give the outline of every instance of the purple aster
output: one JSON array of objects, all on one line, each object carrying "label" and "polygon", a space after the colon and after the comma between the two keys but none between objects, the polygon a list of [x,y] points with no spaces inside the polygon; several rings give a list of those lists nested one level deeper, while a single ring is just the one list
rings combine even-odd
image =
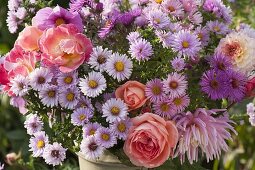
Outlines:
[{"label": "purple aster", "polygon": [[189,31],[182,30],[178,32],[173,34],[173,40],[171,44],[171,46],[174,52],[178,52],[180,56],[181,55],[182,55],[190,57],[197,55],[198,53],[201,49],[201,43],[199,40],[197,36]]},{"label": "purple aster", "polygon": [[162,44],[163,47],[166,48],[170,47],[172,39],[171,40],[172,34],[171,32],[168,32],[160,30],[156,30],[155,33],[159,39]]},{"label": "purple aster", "polygon": [[76,86],[72,86],[70,87],[66,89],[67,88],[62,88],[59,93],[59,102],[62,107],[70,109],[76,108],[75,107],[78,103],[78,99],[80,95],[79,90]]},{"label": "purple aster", "polygon": [[26,118],[26,121],[24,122],[24,126],[27,130],[27,134],[32,135],[37,132],[41,131],[43,127],[43,123],[40,118],[36,115],[34,114],[30,114],[32,115],[28,115]]},{"label": "purple aster", "polygon": [[184,96],[174,98],[172,101],[172,102],[175,107],[177,111],[177,113],[180,113],[184,111],[186,107],[187,108],[188,107],[190,103],[190,99],[188,95],[184,95]]},{"label": "purple aster", "polygon": [[75,85],[79,82],[77,81],[78,79],[78,73],[74,71],[75,72],[64,73],[60,72],[57,77],[58,77],[57,80],[58,86],[62,87],[66,87],[74,85]]},{"label": "purple aster", "polygon": [[248,103],[246,107],[247,109],[247,113],[249,116],[254,115],[255,117],[255,107],[253,103],[249,103],[249,105]]},{"label": "purple aster", "polygon": [[180,0],[183,6],[185,12],[189,13],[193,11],[198,11],[198,1],[194,0]]},{"label": "purple aster", "polygon": [[233,123],[224,113],[224,116],[214,117],[217,113],[212,110],[207,110],[203,108],[199,108],[193,113],[189,112],[177,115],[175,122],[178,129],[179,135],[179,143],[177,147],[175,155],[180,157],[182,164],[185,160],[185,153],[191,165],[194,161],[198,161],[199,153],[205,154],[207,162],[214,159],[219,159],[220,155],[222,151],[228,151],[228,146],[226,141],[232,140],[229,130],[237,134],[233,127],[230,125]]},{"label": "purple aster", "polygon": [[232,64],[230,58],[225,56],[221,53],[217,52],[219,53],[215,53],[213,57],[211,58],[209,62],[211,67],[212,68],[216,70],[217,71],[222,71],[224,72],[229,69],[232,68]]},{"label": "purple aster", "polygon": [[110,148],[114,146],[116,143],[117,145],[117,140],[116,136],[113,133],[109,128],[102,127],[98,129],[95,134],[95,138],[98,143],[105,148]]},{"label": "purple aster", "polygon": [[229,29],[228,31],[228,26],[224,23],[220,22],[217,20],[215,21],[208,21],[206,25],[208,29],[208,30],[212,32],[220,35],[224,35],[228,33]]},{"label": "purple aster", "polygon": [[82,8],[82,7],[86,6],[93,7],[93,5],[94,1],[92,0],[70,0],[69,7],[70,5],[70,11],[73,12],[79,12]]},{"label": "purple aster", "polygon": [[10,89],[15,95],[19,96],[23,96],[27,94],[29,89],[28,84],[29,86],[29,79],[26,77],[19,75],[18,75],[13,79],[11,80],[10,85],[11,83],[11,87]]},{"label": "purple aster", "polygon": [[140,38],[142,39],[139,39],[133,42],[131,42],[129,50],[129,54],[130,53],[132,58],[137,59],[139,61],[144,61],[149,60],[152,55],[153,55],[153,51],[152,46],[147,40]]},{"label": "purple aster", "polygon": [[127,118],[124,120],[116,121],[112,124],[110,126],[110,130],[111,128],[113,132],[119,139],[126,140],[128,133],[130,126],[131,128],[132,123],[130,119],[128,118]]},{"label": "purple aster", "polygon": [[187,87],[187,81],[185,76],[181,74],[179,74],[175,72],[174,72],[170,74],[169,74],[167,78],[163,81],[164,87],[163,89],[166,94],[169,94],[169,97],[173,99],[173,98],[181,96],[185,94]]},{"label": "purple aster", "polygon": [[163,100],[165,96],[163,89],[163,84],[161,80],[159,79],[154,79],[147,82],[145,90],[145,94],[151,102],[155,102]]},{"label": "purple aster", "polygon": [[43,30],[61,25],[62,24],[74,24],[82,33],[83,29],[83,25],[82,20],[80,16],[77,12],[74,12],[72,13],[67,10],[66,9],[59,6],[54,7],[56,8],[45,7],[47,8],[40,9],[32,20],[32,25],[37,27],[42,30]]},{"label": "purple aster", "polygon": [[147,16],[146,14],[147,19],[149,22],[149,26],[150,26],[156,29],[163,29],[167,27],[170,23],[170,19],[167,14],[160,10],[155,9],[153,10],[149,10]]},{"label": "purple aster", "polygon": [[83,138],[87,138],[86,137],[95,135],[95,134],[97,131],[101,126],[99,123],[89,123],[85,125],[84,124],[83,131]]},{"label": "purple aster", "polygon": [[67,149],[63,148],[62,145],[56,142],[55,141],[52,145],[50,144],[46,145],[43,153],[43,158],[44,158],[46,163],[50,165],[56,166],[57,165],[61,165],[64,160],[66,157],[66,153]]},{"label": "purple aster", "polygon": [[74,125],[78,126],[82,126],[87,123],[89,122],[89,121],[93,116],[94,115],[90,112],[91,111],[85,108],[79,108],[77,109],[72,113],[71,118],[71,123]]},{"label": "purple aster", "polygon": [[127,41],[128,39],[129,43],[132,43],[136,41],[136,40],[141,38],[142,37],[140,33],[136,31],[134,32],[130,32],[127,37]]},{"label": "purple aster", "polygon": [[36,90],[42,90],[44,87],[45,86],[49,83],[50,83],[53,77],[53,75],[50,71],[49,69],[41,67],[42,68],[36,68],[31,74],[30,72],[29,78],[31,87]]},{"label": "purple aster", "polygon": [[38,132],[34,134],[34,137],[31,137],[30,140],[29,144],[30,150],[28,150],[33,152],[33,157],[40,157],[44,154],[43,153],[45,147],[49,142],[48,137],[45,133],[44,131],[40,131],[42,132]]},{"label": "purple aster", "polygon": [[52,85],[48,85],[43,88],[43,89],[39,91],[39,97],[41,100],[41,101],[45,106],[50,107],[57,106],[58,104],[59,99],[58,94],[59,94],[58,87],[59,86]]},{"label": "purple aster", "polygon": [[210,38],[210,34],[206,27],[197,27],[195,30],[195,34],[196,34],[198,38],[201,43],[201,46],[204,47],[208,45]]},{"label": "purple aster", "polygon": [[191,11],[193,12],[189,13],[188,19],[190,20],[188,21],[192,21],[190,22],[196,25],[201,25],[201,24],[203,21],[203,17],[201,12],[197,11]]},{"label": "purple aster", "polygon": [[97,140],[96,142],[95,136],[89,136],[85,138],[84,138],[81,143],[80,147],[80,151],[82,152],[85,159],[91,160],[95,160],[99,158],[103,153],[105,149]]},{"label": "purple aster", "polygon": [[176,70],[177,71],[182,71],[185,67],[186,64],[185,63],[184,59],[180,57],[178,57],[174,58],[171,62],[172,68]]},{"label": "purple aster", "polygon": [[230,70],[227,73],[228,77],[227,86],[228,87],[227,89],[228,99],[232,101],[237,102],[241,101],[245,96],[246,90],[247,77],[243,74],[242,73]]},{"label": "purple aster", "polygon": [[173,16],[178,17],[180,17],[184,15],[184,11],[182,3],[178,0],[164,0],[162,4],[162,6],[166,12],[167,12]]},{"label": "purple aster", "polygon": [[9,32],[13,34],[17,32],[19,23],[19,19],[16,17],[15,12],[16,11],[8,11],[7,16],[8,14],[6,21],[8,28]]},{"label": "purple aster", "polygon": [[208,71],[204,73],[201,79],[200,86],[201,86],[201,90],[207,94],[213,100],[221,99],[225,97],[226,95],[226,89],[228,88],[226,85],[226,81],[228,78],[225,73],[217,72],[214,71],[216,70],[208,70]]},{"label": "purple aster", "polygon": [[77,103],[76,108],[85,108],[88,109],[92,114],[94,112],[94,108],[92,104],[90,99],[88,97],[82,96],[81,96],[78,101],[78,105]]},{"label": "purple aster", "polygon": [[177,112],[177,111],[175,106],[169,98],[164,98],[163,100],[155,102],[153,106],[153,111],[154,109],[155,114],[160,115],[162,117],[166,118],[170,118],[176,114]]}]

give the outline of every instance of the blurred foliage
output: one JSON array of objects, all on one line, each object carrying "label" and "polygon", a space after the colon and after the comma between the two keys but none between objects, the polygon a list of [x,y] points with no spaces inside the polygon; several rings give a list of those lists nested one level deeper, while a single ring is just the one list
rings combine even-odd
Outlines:
[{"label": "blurred foliage", "polygon": [[[9,99],[5,96],[0,96],[0,162],[3,162],[7,153],[14,152],[16,153],[21,152],[22,156],[13,166],[7,166],[6,170],[34,170],[60,169],[63,170],[79,170],[76,156],[70,153],[66,156],[68,157],[63,166],[54,168],[47,166],[42,159],[36,159],[31,157],[31,152],[28,151],[28,147],[29,139],[23,126],[24,116],[20,115],[16,109],[9,106]],[[243,102],[233,107],[230,111],[230,117],[241,123],[236,125],[236,131],[238,132],[238,136],[233,135],[233,141],[229,141],[230,148],[228,152],[222,155],[221,159],[210,163],[203,162],[203,167],[213,167],[213,170],[255,170],[255,127],[251,126],[246,115],[246,104],[253,100],[251,99]],[[233,2],[229,3],[233,11],[234,17],[234,25],[238,25],[241,23],[245,23],[249,24],[255,29],[255,0],[236,0]],[[10,34],[6,25],[7,5],[8,0],[0,0],[0,55],[7,53],[12,48],[17,35],[18,34]],[[194,165],[185,164],[181,167],[176,167],[174,162],[179,160],[173,160],[173,162],[169,161],[164,164],[160,169],[179,169],[183,170],[186,169],[199,169]],[[67,7],[68,5],[68,0],[58,0],[53,2],[56,6],[58,3],[60,6]]]}]

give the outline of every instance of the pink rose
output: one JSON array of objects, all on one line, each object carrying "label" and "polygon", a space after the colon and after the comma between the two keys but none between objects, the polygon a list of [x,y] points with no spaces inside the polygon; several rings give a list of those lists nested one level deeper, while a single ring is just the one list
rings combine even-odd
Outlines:
[{"label": "pink rose", "polygon": [[133,81],[128,81],[123,85],[116,89],[116,90],[115,94],[116,98],[120,98],[121,99],[126,103],[129,108],[129,111],[139,108],[144,105],[147,100],[146,96],[145,95],[145,85],[140,83],[141,82]]},{"label": "pink rose", "polygon": [[84,34],[80,33],[76,26],[71,24],[63,24],[55,28],[50,28],[45,31],[44,32],[39,42],[40,49],[44,54],[42,59],[46,60],[54,65],[57,65],[62,72],[70,72],[78,68],[84,61],[88,59],[92,51],[92,46],[91,42]]},{"label": "pink rose", "polygon": [[18,45],[26,51],[35,51],[39,50],[38,42],[43,32],[36,27],[32,26],[27,26],[29,27],[25,27],[23,31],[21,32],[20,33],[17,40],[16,40],[15,44]]},{"label": "pink rose", "polygon": [[151,113],[145,113],[140,116],[131,119],[133,124],[130,129],[127,139],[124,145],[124,150],[125,154],[129,157],[131,162],[135,165],[144,167],[151,168],[157,167],[163,164],[169,157],[173,155],[173,151],[178,141],[178,132],[176,126],[170,121],[166,121],[159,116]]}]

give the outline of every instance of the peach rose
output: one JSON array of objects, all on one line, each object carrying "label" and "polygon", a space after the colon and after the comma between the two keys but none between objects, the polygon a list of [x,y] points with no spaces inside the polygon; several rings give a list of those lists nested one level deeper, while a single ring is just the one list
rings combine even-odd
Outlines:
[{"label": "peach rose", "polygon": [[92,46],[91,42],[84,34],[80,33],[76,26],[72,24],[63,24],[55,28],[50,28],[45,31],[44,32],[39,42],[40,50],[44,53],[43,58],[45,60],[50,63],[59,67],[60,71],[65,72],[70,72],[78,68],[84,61],[88,59],[92,51]]},{"label": "peach rose", "polygon": [[123,85],[116,89],[116,90],[115,94],[116,98],[120,98],[128,105],[129,109],[129,111],[136,109],[144,105],[147,100],[146,96],[145,95],[145,85],[140,83],[136,81],[128,81]]},{"label": "peach rose", "polygon": [[21,47],[23,50],[28,51],[34,51],[39,50],[38,42],[43,32],[36,27],[32,26],[27,26],[29,27],[25,27],[23,31],[21,32],[20,33],[17,40],[16,40],[15,44]]},{"label": "peach rose", "polygon": [[145,113],[138,117],[132,118],[133,125],[131,127],[123,148],[125,153],[130,159],[133,164],[137,166],[142,166],[148,168],[152,168],[157,167],[163,164],[169,157],[173,155],[173,151],[178,141],[178,132],[176,126],[170,121],[166,121],[159,116],[151,113]]}]

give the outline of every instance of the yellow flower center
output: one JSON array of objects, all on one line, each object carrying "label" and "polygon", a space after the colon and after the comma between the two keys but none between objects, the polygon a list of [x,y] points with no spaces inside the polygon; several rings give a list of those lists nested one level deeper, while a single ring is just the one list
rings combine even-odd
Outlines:
[{"label": "yellow flower center", "polygon": [[219,32],[220,31],[220,27],[218,26],[214,26],[213,29],[215,32]]},{"label": "yellow flower center", "polygon": [[93,129],[91,129],[89,133],[90,135],[94,135],[95,134],[95,130]]},{"label": "yellow flower center", "polygon": [[176,9],[172,6],[169,6],[168,9],[170,12],[174,12],[175,10]]},{"label": "yellow flower center", "polygon": [[119,72],[125,71],[124,70],[124,63],[121,61],[119,61],[115,63],[115,70]]},{"label": "yellow flower center", "polygon": [[48,97],[52,98],[55,97],[56,94],[55,91],[51,90],[49,91],[48,91],[47,95],[48,93]]},{"label": "yellow flower center", "polygon": [[107,134],[102,134],[101,136],[103,140],[108,141],[110,138],[111,137]]},{"label": "yellow flower center", "polygon": [[203,38],[203,34],[202,33],[198,33],[198,35],[197,35],[200,40]]},{"label": "yellow flower center", "polygon": [[45,79],[44,77],[39,77],[37,82],[39,83],[37,84],[44,84],[46,80]]},{"label": "yellow flower center", "polygon": [[182,104],[182,99],[180,98],[175,98],[173,102],[174,102],[174,104],[178,106]]},{"label": "yellow flower center", "polygon": [[90,80],[88,83],[89,87],[93,89],[96,89],[94,88],[98,87],[98,83],[94,80]]},{"label": "yellow flower center", "polygon": [[154,86],[153,88],[152,86],[152,91],[154,95],[159,95],[161,92],[161,88],[158,86]]},{"label": "yellow flower center", "polygon": [[114,107],[111,108],[111,111],[112,115],[116,116],[119,115],[120,111],[120,109],[119,108],[114,106]]},{"label": "yellow flower center", "polygon": [[155,0],[156,3],[161,4],[163,0]]},{"label": "yellow flower center", "polygon": [[45,144],[43,140],[39,140],[37,143],[37,148],[41,149],[42,148],[46,145]]},{"label": "yellow flower center", "polygon": [[162,103],[160,107],[163,112],[167,112],[169,109],[169,107],[167,103],[163,103],[163,105]]},{"label": "yellow flower center", "polygon": [[55,26],[59,26],[60,25],[65,24],[65,20],[61,18],[58,18],[55,22]]},{"label": "yellow flower center", "polygon": [[98,56],[97,61],[99,64],[104,64],[106,61],[106,57],[102,56],[104,55],[99,55],[101,56]]},{"label": "yellow flower center", "polygon": [[71,92],[66,95],[66,99],[69,101],[73,101],[74,100],[75,94]]},{"label": "yellow flower center", "polygon": [[189,42],[185,41],[183,41],[182,44],[183,48],[188,48],[189,46]]},{"label": "yellow flower center", "polygon": [[160,18],[155,18],[154,20],[158,25],[161,21]]},{"label": "yellow flower center", "polygon": [[67,84],[71,84],[73,80],[74,79],[70,76],[66,76],[68,77],[65,77],[64,82]]},{"label": "yellow flower center", "polygon": [[80,120],[82,121],[86,119],[86,115],[85,114],[81,114],[79,117]]},{"label": "yellow flower center", "polygon": [[125,132],[126,128],[126,125],[123,123],[119,123],[117,127],[120,132]]},{"label": "yellow flower center", "polygon": [[169,87],[172,89],[176,89],[178,87],[178,83],[176,81],[172,81],[169,83]]}]

